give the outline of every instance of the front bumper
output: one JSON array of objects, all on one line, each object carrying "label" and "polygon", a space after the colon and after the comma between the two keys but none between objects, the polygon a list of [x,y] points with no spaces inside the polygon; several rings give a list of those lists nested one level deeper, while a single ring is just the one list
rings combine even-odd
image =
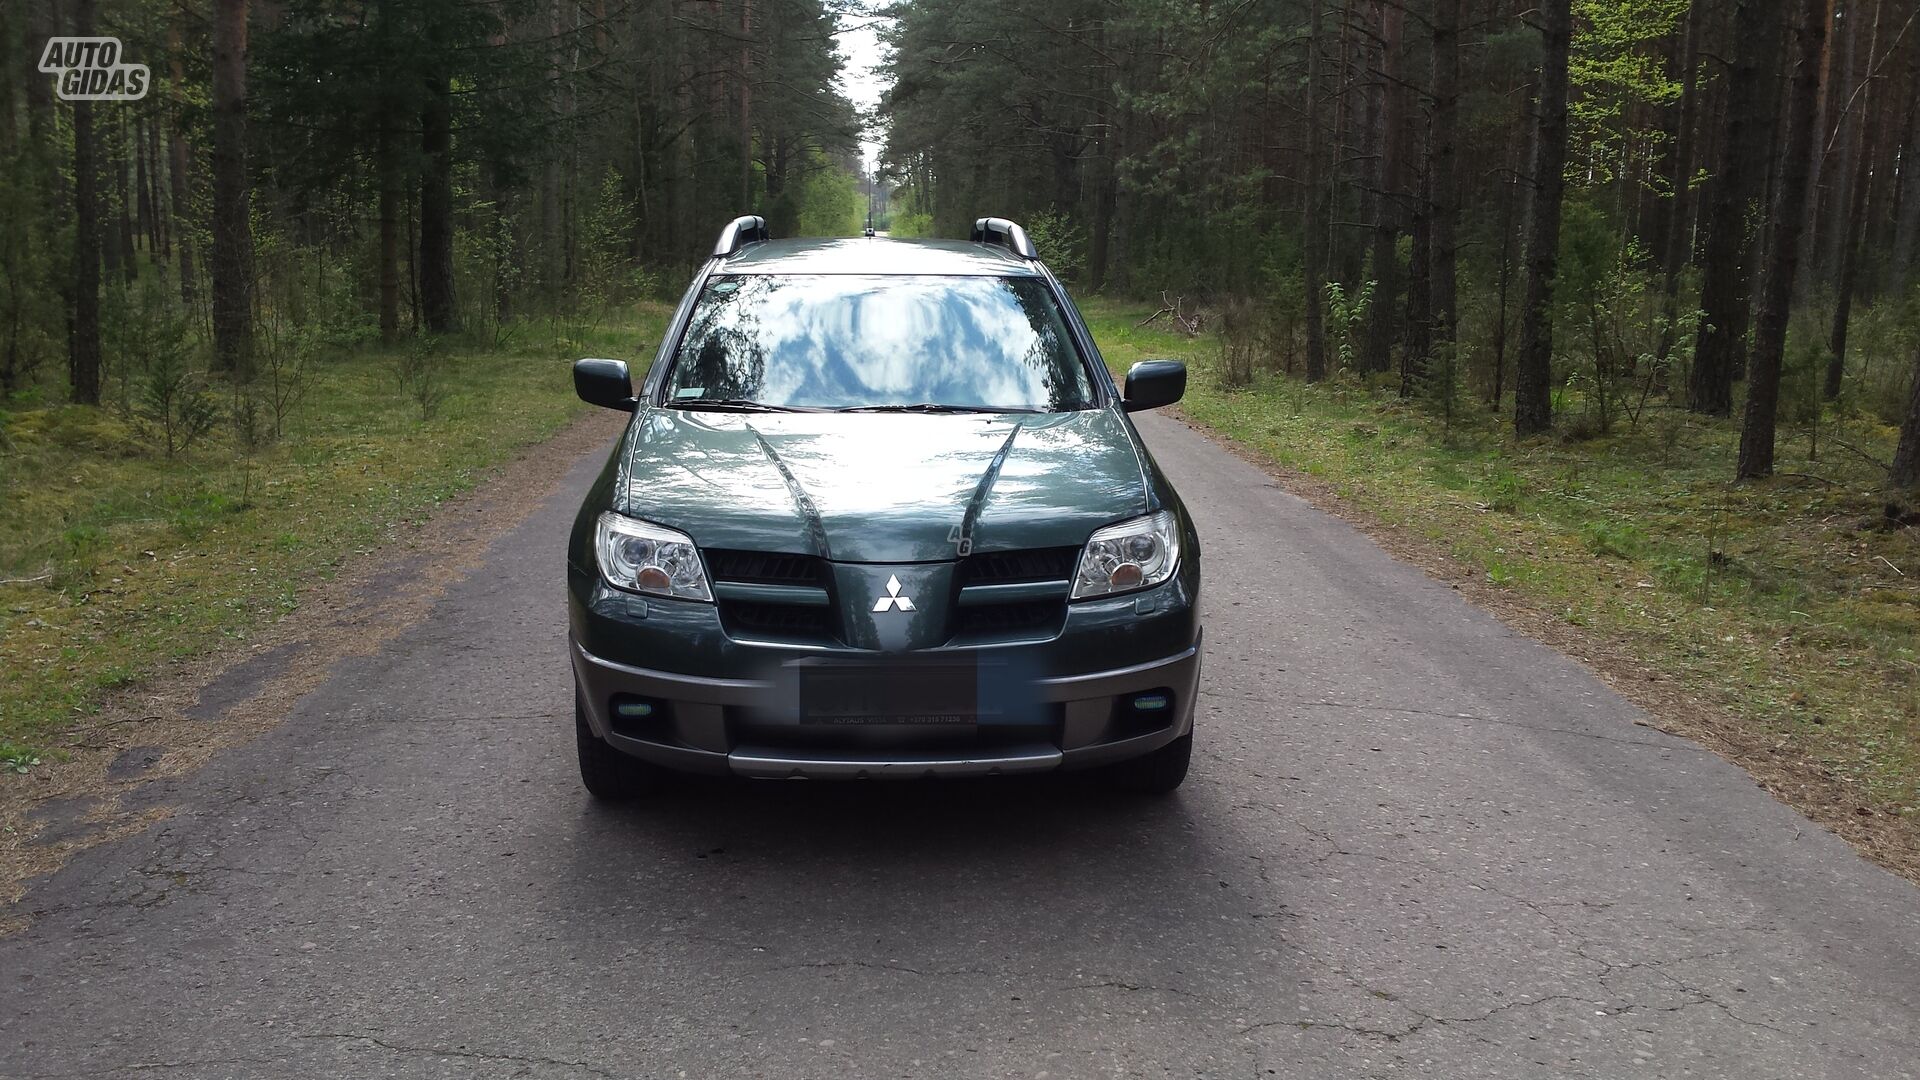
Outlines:
[{"label": "front bumper", "polygon": [[[592,654],[574,637],[569,647],[582,705],[593,731],[615,748],[655,764],[682,772],[774,778],[860,778],[994,775],[1086,768],[1120,761],[1155,751],[1190,732],[1200,667],[1198,634],[1189,646],[1169,656],[1108,670],[1020,679],[1019,692],[1047,722],[1020,727],[1014,738],[971,745],[923,741],[912,731],[860,732],[878,737],[825,745],[799,737],[810,733],[800,721],[792,683],[776,671],[761,679],[733,679],[677,674],[619,662]],[[1163,721],[1127,711],[1134,695],[1163,690],[1171,695]],[[611,702],[623,696],[648,700],[658,709],[648,721],[615,720]]]}]

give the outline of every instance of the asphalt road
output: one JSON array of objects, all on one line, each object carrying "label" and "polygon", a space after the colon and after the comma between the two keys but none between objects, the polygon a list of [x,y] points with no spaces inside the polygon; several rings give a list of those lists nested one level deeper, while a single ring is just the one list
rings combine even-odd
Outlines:
[{"label": "asphalt road", "polygon": [[559,554],[570,514],[600,455],[581,461],[558,496],[495,544],[478,570],[452,586],[438,612],[370,659],[345,662],[274,730],[149,796],[177,809],[149,831],[84,852],[22,902],[40,916],[0,946],[0,1075],[17,1076],[314,1077],[992,1076],[1550,1076],[1920,1076],[1920,891],[1869,865],[1709,753],[1633,722],[1636,712],[1572,662],[1514,633],[1174,421],[1148,416],[1141,425],[1198,518],[1204,538],[1209,610],[1197,764],[1176,798],[1135,803],[1067,782],[828,787],[769,783],[700,786],[641,809],[592,807],[574,778]]}]

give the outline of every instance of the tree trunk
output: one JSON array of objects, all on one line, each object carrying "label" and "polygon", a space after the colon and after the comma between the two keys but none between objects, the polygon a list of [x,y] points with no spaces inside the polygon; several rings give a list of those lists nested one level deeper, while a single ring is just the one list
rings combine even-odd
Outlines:
[{"label": "tree trunk", "polygon": [[1736,54],[1727,82],[1727,111],[1720,167],[1712,189],[1713,201],[1704,264],[1701,303],[1705,318],[1699,331],[1688,389],[1688,408],[1702,414],[1727,415],[1731,412],[1732,384],[1748,327],[1749,251],[1748,223],[1767,181],[1774,77],[1780,62],[1781,0],[1738,0]]},{"label": "tree trunk", "polygon": [[1680,315],[1679,297],[1681,273],[1690,262],[1693,250],[1692,214],[1693,144],[1699,109],[1698,54],[1706,0],[1694,0],[1689,5],[1679,57],[1680,113],[1669,155],[1668,180],[1671,200],[1661,256],[1663,321],[1658,333],[1657,357],[1663,373],[1670,356]]},{"label": "tree trunk", "polygon": [[1886,278],[1883,286],[1891,291],[1900,289],[1909,278],[1920,239],[1920,170],[1907,166],[1920,140],[1920,47],[1909,46],[1908,51],[1907,75],[1908,89],[1903,122],[1900,126],[1899,157],[1902,167],[1898,169],[1895,186],[1894,239],[1893,249],[1886,263]]},{"label": "tree trunk", "polygon": [[1872,151],[1869,141],[1858,156],[1854,181],[1840,243],[1839,263],[1834,276],[1835,304],[1829,337],[1829,350],[1823,382],[1823,395],[1829,402],[1839,397],[1845,365],[1852,306],[1857,279],[1860,243],[1866,220],[1867,183],[1872,172],[1867,163]]},{"label": "tree trunk", "polygon": [[1458,44],[1461,0],[1436,0],[1433,32],[1432,71],[1434,101],[1428,150],[1428,179],[1431,194],[1428,277],[1429,306],[1434,328],[1432,345],[1455,363],[1457,324],[1457,223],[1459,212],[1458,175],[1456,146],[1460,64]]},{"label": "tree trunk", "polygon": [[450,82],[444,74],[428,77],[421,119],[423,164],[420,200],[420,307],[424,327],[433,334],[452,331],[455,320],[452,205],[453,189]]},{"label": "tree trunk", "polygon": [[1311,7],[1307,45],[1307,167],[1304,197],[1303,278],[1307,340],[1306,379],[1317,382],[1326,378],[1328,371],[1323,306],[1325,299],[1325,242],[1327,233],[1325,187],[1321,124],[1321,37],[1323,0],[1309,0]]},{"label": "tree trunk", "polygon": [[196,219],[190,206],[189,185],[191,152],[185,135],[184,102],[184,61],[181,44],[180,21],[182,16],[177,12],[168,29],[169,74],[170,80],[169,192],[175,226],[175,244],[178,261],[179,287],[182,305],[190,311],[195,305],[197,293],[193,233],[190,223]]},{"label": "tree trunk", "polygon": [[753,158],[751,60],[752,0],[741,0],[739,20],[739,92],[740,194],[739,213],[747,213],[753,205],[752,194]]},{"label": "tree trunk", "polygon": [[[377,265],[378,321],[382,342],[391,344],[399,338],[400,288],[401,206],[405,198],[400,133],[405,125],[405,109],[396,80],[400,73],[382,69],[375,104],[374,149],[377,191]],[[377,47],[384,57],[394,54],[396,0],[381,0],[375,16]]]},{"label": "tree trunk", "polygon": [[1411,208],[1409,259],[1409,279],[1404,327],[1405,337],[1401,360],[1400,397],[1409,397],[1426,378],[1431,347],[1433,325],[1429,304],[1431,293],[1421,278],[1428,272],[1430,241],[1428,189],[1423,174],[1415,183],[1416,190],[1409,204]]},{"label": "tree trunk", "polygon": [[1823,396],[1828,400],[1837,399],[1840,393],[1846,358],[1848,333],[1859,258],[1859,249],[1868,211],[1869,182],[1873,172],[1876,130],[1870,120],[1877,95],[1871,82],[1872,68],[1879,35],[1880,4],[1876,3],[1874,26],[1869,38],[1865,69],[1861,74],[1859,97],[1853,104],[1858,117],[1853,142],[1858,144],[1851,156],[1852,187],[1838,220],[1840,224],[1835,233],[1837,252],[1833,279],[1835,290],[1835,308],[1829,336],[1829,355],[1823,383]]},{"label": "tree trunk", "polygon": [[1394,316],[1402,286],[1398,262],[1398,240],[1402,230],[1405,194],[1402,187],[1407,135],[1403,89],[1399,84],[1404,10],[1396,4],[1380,4],[1379,12],[1381,71],[1380,156],[1375,165],[1374,182],[1380,190],[1373,230],[1372,258],[1375,287],[1369,314],[1370,324],[1362,367],[1369,372],[1385,372],[1391,369]]},{"label": "tree trunk", "polygon": [[1772,208],[1773,221],[1761,301],[1755,323],[1755,336],[1736,475],[1743,480],[1768,476],[1773,473],[1777,410],[1787,324],[1805,223],[1818,95],[1818,67],[1826,30],[1821,0],[1800,0],[1794,31],[1796,45],[1787,112],[1781,180]]},{"label": "tree trunk", "polygon": [[1532,176],[1533,192],[1528,211],[1527,270],[1520,345],[1515,372],[1515,436],[1524,437],[1548,430],[1552,425],[1551,368],[1553,347],[1552,292],[1557,263],[1567,147],[1568,68],[1571,26],[1570,0],[1546,0],[1539,9],[1543,47]]},{"label": "tree trunk", "polygon": [[383,116],[381,129],[376,136],[376,154],[379,170],[378,215],[378,268],[379,324],[382,342],[389,343],[397,340],[399,332],[400,254],[400,233],[399,210],[403,195],[397,156],[397,136],[388,120]]},{"label": "tree trunk", "polygon": [[117,204],[117,264],[126,285],[132,285],[137,281],[136,231],[132,209],[133,200],[129,191],[129,165],[127,154],[132,141],[129,135],[129,121],[122,110],[116,117],[113,171]]},{"label": "tree trunk", "polygon": [[1920,354],[1917,354],[1907,408],[1900,431],[1900,436],[1888,475],[1888,483],[1897,489],[1910,490],[1920,487]]},{"label": "tree trunk", "polygon": [[1510,176],[1506,185],[1510,193],[1502,201],[1500,227],[1501,236],[1498,257],[1496,289],[1496,316],[1494,328],[1493,351],[1494,368],[1487,404],[1497,413],[1504,395],[1509,321],[1509,300],[1511,288],[1512,264],[1513,209],[1517,194],[1514,190],[1517,185]]},{"label": "tree trunk", "polygon": [[248,42],[248,0],[213,0],[212,131],[213,213],[212,244],[212,319],[215,366],[243,381],[252,376],[252,250],[249,214],[249,182],[246,158],[246,73]]},{"label": "tree trunk", "polygon": [[160,249],[160,232],[153,192],[148,153],[148,126],[144,119],[136,119],[134,126],[136,231],[145,241],[149,258],[157,256]]},{"label": "tree trunk", "polygon": [[[562,235],[563,163],[559,154],[549,151],[543,171],[539,199],[538,275],[550,303],[558,300],[565,282]],[[548,106],[555,124],[570,127],[565,91],[562,6],[561,0],[550,0],[547,13],[550,44],[547,60]],[[693,72],[689,63],[679,74],[677,94],[684,100],[691,100]],[[690,217],[691,211],[683,206],[676,209],[669,219],[678,222]],[[683,149],[691,140],[684,134],[678,142]],[[687,171],[684,165],[675,174],[684,177]],[[675,194],[683,194],[685,185],[683,180]]]},{"label": "tree trunk", "polygon": [[[100,246],[93,104],[84,100],[73,101],[73,147],[75,234],[73,292],[69,332],[69,381],[72,400],[77,404],[98,405],[101,397],[100,374],[101,355],[99,295],[100,283]],[[75,35],[87,36],[93,33],[94,0],[78,0],[75,10]]]}]

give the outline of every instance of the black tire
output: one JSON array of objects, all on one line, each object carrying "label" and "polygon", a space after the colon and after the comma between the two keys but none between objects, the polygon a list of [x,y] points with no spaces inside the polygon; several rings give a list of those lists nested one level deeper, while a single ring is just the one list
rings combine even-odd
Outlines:
[{"label": "black tire", "polygon": [[1110,766],[1103,770],[1102,780],[1121,790],[1144,795],[1163,795],[1171,793],[1181,785],[1188,772],[1193,744],[1193,734],[1189,733],[1148,754]]},{"label": "black tire", "polygon": [[576,728],[579,769],[584,786],[594,799],[604,802],[627,802],[651,794],[663,785],[667,774],[664,770],[617,750],[595,734],[587,720],[583,705],[576,696]]}]

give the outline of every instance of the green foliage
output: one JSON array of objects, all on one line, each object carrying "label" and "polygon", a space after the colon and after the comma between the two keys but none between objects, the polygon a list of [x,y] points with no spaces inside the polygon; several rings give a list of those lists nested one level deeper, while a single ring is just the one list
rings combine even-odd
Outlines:
[{"label": "green foliage", "polygon": [[[1915,284],[1902,293],[1885,297],[1870,305],[1855,305],[1850,326],[1848,366],[1839,405],[1843,412],[1869,417],[1887,426],[1897,426],[1904,416],[1915,371],[1913,358],[1920,353],[1920,284]],[[1818,333],[1831,321],[1830,317],[1814,320],[1807,332]],[[1820,338],[1821,362],[1825,363],[1825,340]]]},{"label": "green foliage", "polygon": [[1088,238],[1085,228],[1065,212],[1056,208],[1032,214],[1022,223],[1040,256],[1061,279],[1070,282],[1081,282],[1085,276]]},{"label": "green foliage", "polygon": [[1220,361],[1217,368],[1221,386],[1226,389],[1240,389],[1252,384],[1259,361],[1270,349],[1269,329],[1258,307],[1251,301],[1233,298],[1221,306],[1218,318],[1218,338]]},{"label": "green foliage", "polygon": [[1629,560],[1640,558],[1647,546],[1647,540],[1644,530],[1635,524],[1601,520],[1593,520],[1583,524],[1580,531],[1582,542],[1589,552],[1599,557],[1612,557]]},{"label": "green foliage", "polygon": [[26,774],[33,768],[39,766],[42,760],[38,753],[31,748],[8,741],[0,740],[0,773]]},{"label": "green foliage", "polygon": [[1520,510],[1525,490],[1524,482],[1518,474],[1509,469],[1496,469],[1488,476],[1485,487],[1485,502],[1490,510],[1505,513],[1515,513]]},{"label": "green foliage", "polygon": [[1565,386],[1570,395],[1575,395],[1585,410],[1567,430],[1577,436],[1608,434],[1623,413],[1637,420],[1646,397],[1662,376],[1658,351],[1659,317],[1648,318],[1655,286],[1648,259],[1636,239],[1620,237],[1599,211],[1584,201],[1569,202],[1563,214],[1560,261],[1555,294],[1560,351],[1566,357]]},{"label": "green foliage", "polygon": [[168,459],[191,448],[219,422],[221,411],[218,399],[208,387],[205,378],[191,368],[183,351],[160,350],[151,354],[144,370],[134,379],[136,396],[131,410],[144,434],[160,443]]},{"label": "green foliage", "polygon": [[889,234],[894,237],[905,238],[929,237],[935,235],[932,216],[926,213],[915,211],[897,211],[891,215],[889,223]]},{"label": "green foliage", "polygon": [[[67,726],[91,713],[111,688],[164,669],[171,660],[231,644],[293,608],[302,587],[334,574],[343,561],[380,544],[398,522],[413,521],[583,411],[560,359],[526,345],[500,350],[441,338],[437,346],[448,377],[432,421],[421,422],[415,399],[395,392],[394,351],[364,346],[337,351],[317,336],[305,394],[288,415],[284,435],[242,455],[235,421],[214,427],[193,449],[190,463],[144,450],[138,422],[123,420],[118,409],[63,406],[10,411],[0,522],[0,668],[0,739],[22,748],[50,745]],[[659,338],[668,311],[651,302],[597,330],[591,345],[613,356],[615,344]]]},{"label": "green foliage", "polygon": [[798,201],[795,210],[796,225],[795,234],[803,236],[859,236],[864,227],[866,204],[854,175],[823,156],[815,155],[798,188]]},{"label": "green foliage", "polygon": [[1606,183],[1631,169],[1630,155],[1650,153],[1665,136],[1648,122],[1662,108],[1677,103],[1682,85],[1668,75],[1662,53],[1686,16],[1689,0],[1573,0],[1573,14],[1579,29],[1569,59],[1569,81],[1575,91],[1570,98],[1569,117],[1573,141],[1583,152],[1569,157],[1569,167],[1581,169],[1583,183]]},{"label": "green foliage", "polygon": [[394,378],[403,397],[417,410],[418,418],[423,421],[433,418],[449,391],[445,371],[447,360],[441,339],[434,335],[420,334],[392,353],[391,364]]},{"label": "green foliage", "polygon": [[603,171],[599,185],[586,202],[577,225],[578,265],[570,287],[575,308],[600,314],[616,303],[634,299],[646,286],[645,275],[636,268],[630,256],[638,229],[639,213],[636,201],[627,193],[627,185],[619,170],[610,164]]},{"label": "green foliage", "polygon": [[[1146,356],[1181,357],[1194,369],[1182,414],[1279,468],[1311,476],[1339,493],[1343,511],[1374,515],[1412,543],[1426,536],[1436,564],[1466,567],[1535,609],[1592,630],[1648,667],[1690,685],[1707,686],[1769,746],[1788,739],[1861,786],[1905,806],[1920,798],[1920,731],[1909,722],[1920,705],[1911,678],[1920,621],[1911,597],[1911,530],[1886,525],[1881,469],[1868,460],[1888,455],[1893,433],[1868,419],[1828,419],[1860,453],[1823,454],[1816,465],[1798,439],[1781,447],[1781,475],[1773,484],[1728,485],[1725,466],[1738,439],[1738,423],[1662,408],[1651,422],[1591,441],[1537,440],[1516,447],[1505,416],[1467,408],[1446,425],[1430,411],[1338,381],[1315,385],[1256,370],[1250,386],[1224,390],[1217,344],[1138,325],[1153,307],[1094,298],[1082,305],[1105,358],[1117,371]],[[1822,725],[1781,706],[1791,692],[1822,702]]]},{"label": "green foliage", "polygon": [[1375,281],[1364,281],[1350,297],[1344,285],[1337,281],[1327,281],[1326,286],[1327,301],[1325,319],[1325,327],[1328,343],[1334,347],[1339,367],[1346,369],[1354,367],[1371,307]]}]

